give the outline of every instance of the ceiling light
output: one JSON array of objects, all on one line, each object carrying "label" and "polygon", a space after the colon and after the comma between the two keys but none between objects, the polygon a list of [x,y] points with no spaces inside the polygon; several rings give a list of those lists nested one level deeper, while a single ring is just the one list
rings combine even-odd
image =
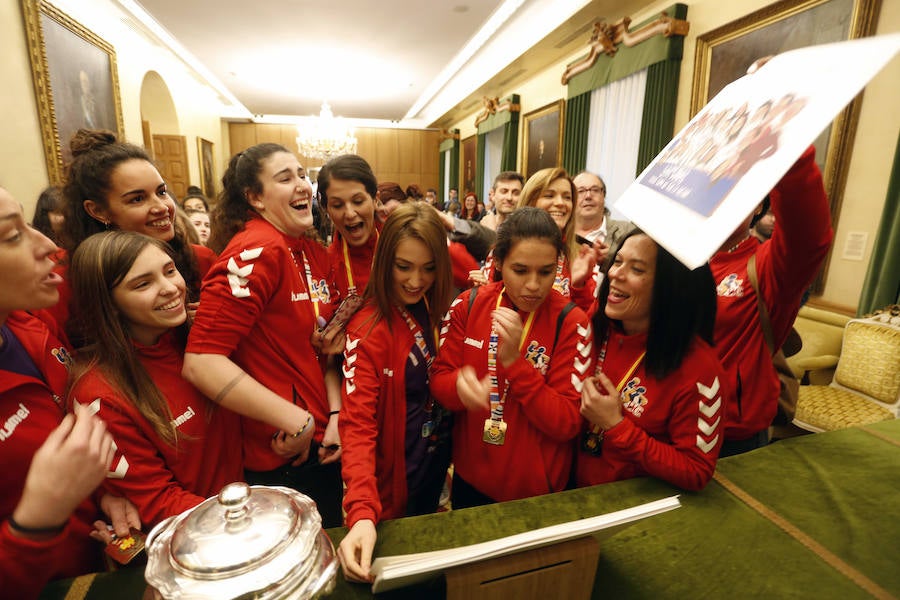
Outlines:
[{"label": "ceiling light", "polygon": [[322,103],[319,116],[304,119],[297,125],[298,135],[296,140],[300,153],[306,157],[327,160],[335,156],[346,154],[355,154],[357,150],[357,139],[354,135],[354,130],[346,125],[343,119],[334,117],[331,108],[327,101]]}]

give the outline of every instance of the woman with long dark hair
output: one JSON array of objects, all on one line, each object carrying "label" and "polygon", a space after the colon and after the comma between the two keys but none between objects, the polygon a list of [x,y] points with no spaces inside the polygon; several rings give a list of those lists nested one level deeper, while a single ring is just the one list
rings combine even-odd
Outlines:
[{"label": "woman with long dark hair", "polygon": [[432,391],[437,401],[454,412],[453,447],[454,470],[452,496],[453,508],[510,500],[563,490],[568,480],[573,458],[573,441],[582,425],[578,412],[581,381],[590,366],[590,330],[586,314],[553,288],[558,257],[564,248],[560,229],[545,210],[525,208],[514,211],[500,228],[494,252],[495,267],[501,280],[464,292],[452,305],[442,325],[441,348],[432,373]]},{"label": "woman with long dark hair", "polygon": [[442,408],[434,402],[429,389],[429,368],[437,352],[438,323],[449,305],[452,293],[450,258],[443,224],[433,208],[423,203],[408,203],[396,209],[386,221],[376,253],[371,276],[365,292],[365,304],[348,324],[340,430],[344,446],[343,477],[346,487],[344,503],[349,531],[338,551],[347,578],[368,581],[373,547],[376,539],[375,525],[382,520],[435,512],[449,465],[449,423]]},{"label": "woman with long dark hair", "polygon": [[185,341],[187,336],[186,283],[176,268],[172,249],[160,240],[132,232],[112,231],[93,235],[80,244],[70,261],[74,316],[80,323],[78,329],[85,332],[84,345],[78,352],[74,380],[69,392],[69,403],[87,406],[104,420],[116,443],[117,453],[105,486],[110,492],[127,498],[138,508],[142,521],[152,526],[217,494],[225,484],[242,480],[241,451],[234,441],[241,433],[238,415],[214,405],[181,376]]},{"label": "woman with long dark hair", "polygon": [[635,229],[623,238],[599,291],[599,309],[593,317],[595,374],[583,383],[581,412],[587,422],[576,461],[576,484],[583,486],[648,475],[689,490],[702,489],[711,478],[722,442],[725,406],[731,399],[724,372],[712,342],[717,304],[715,286],[708,264],[690,271],[645,233]]},{"label": "woman with long dark hair", "polygon": [[201,305],[192,328],[185,358],[184,376],[216,402],[243,415],[244,466],[247,483],[290,486],[314,498],[327,528],[341,524],[340,441],[337,422],[341,402],[338,375],[330,355],[343,349],[343,333],[324,335],[319,328],[333,315],[332,276],[325,249],[314,236],[311,188],[295,155],[279,144],[266,143],[252,146],[231,158],[223,179],[224,190],[216,208],[213,238],[218,246],[227,241],[204,283]]}]

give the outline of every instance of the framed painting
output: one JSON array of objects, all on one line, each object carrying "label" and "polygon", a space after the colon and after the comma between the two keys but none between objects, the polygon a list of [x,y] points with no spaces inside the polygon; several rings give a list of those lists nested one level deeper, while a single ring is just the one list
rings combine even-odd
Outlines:
[{"label": "framed painting", "polygon": [[544,168],[560,166],[562,159],[562,140],[564,124],[564,109],[565,101],[561,99],[524,115],[523,163],[524,173],[526,180],[537,171]]},{"label": "framed painting", "polygon": [[459,193],[460,202],[467,192],[476,192],[477,160],[477,135],[473,135],[461,141],[461,150],[462,154],[461,161],[461,180],[462,184]]},{"label": "framed painting", "polygon": [[[782,0],[697,37],[691,104],[691,116],[695,114],[726,85],[744,75],[751,64],[760,58],[803,47],[847,40],[874,34],[881,0]],[[816,158],[822,173],[830,204],[833,225],[836,229],[862,97],[858,96],[816,140]],[[813,285],[812,291],[819,294],[824,288],[824,274],[827,270],[827,262]]]},{"label": "framed painting", "polygon": [[203,193],[207,198],[211,199],[215,198],[215,176],[213,156],[213,142],[199,137],[197,139],[200,174]]},{"label": "framed painting", "polygon": [[31,60],[32,71],[49,180],[54,184],[61,184],[64,176],[64,165],[70,161],[69,141],[73,133],[80,128],[108,129],[121,136],[124,131],[115,52],[112,46],[63,12],[44,0],[22,0],[27,44]]}]

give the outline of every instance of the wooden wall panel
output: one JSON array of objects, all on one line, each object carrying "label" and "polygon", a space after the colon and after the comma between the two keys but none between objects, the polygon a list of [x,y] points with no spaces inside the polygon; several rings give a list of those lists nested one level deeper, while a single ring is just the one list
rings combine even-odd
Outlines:
[{"label": "wooden wall panel", "polygon": [[[370,128],[358,128],[354,131],[358,141],[358,153],[369,162],[379,181],[395,181],[405,189],[411,182],[420,185],[424,190],[430,187],[437,189],[439,180],[439,151],[440,135],[438,131]],[[258,143],[271,142],[278,143],[297,153],[299,160],[307,169],[321,166],[322,160],[307,158],[300,153],[296,143],[297,131],[293,125],[256,124],[252,123],[229,123],[229,132],[231,144],[229,157],[234,154]]]},{"label": "wooden wall panel", "polygon": [[230,149],[227,158],[223,161],[227,164],[228,160],[237,153],[257,143],[257,133],[256,124],[250,123],[230,123],[229,127]]}]

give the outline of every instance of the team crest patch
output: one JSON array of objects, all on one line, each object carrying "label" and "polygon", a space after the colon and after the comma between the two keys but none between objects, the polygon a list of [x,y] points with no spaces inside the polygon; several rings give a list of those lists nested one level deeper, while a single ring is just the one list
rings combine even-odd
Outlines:
[{"label": "team crest patch", "polygon": [[325,303],[330,303],[331,299],[329,287],[325,279],[312,280],[313,293],[313,297],[319,301]]},{"label": "team crest patch", "polygon": [[621,393],[621,397],[623,404],[623,408],[627,410],[637,417],[641,417],[647,406],[648,400],[644,394],[647,392],[646,387],[642,386],[640,378],[635,377],[626,384]]},{"label": "team crest patch", "polygon": [[743,279],[739,278],[736,273],[731,273],[724,278],[717,286],[717,295],[725,297],[743,297]]},{"label": "team crest patch", "polygon": [[545,375],[549,364],[549,357],[546,353],[546,347],[539,345],[537,341],[532,340],[526,350],[525,358],[532,364],[534,368],[538,369],[542,375]]},{"label": "team crest patch", "polygon": [[570,279],[567,277],[563,278],[559,278],[554,282],[553,287],[558,292],[565,296],[570,296]]},{"label": "team crest patch", "polygon": [[71,356],[66,348],[61,346],[62,347],[55,348],[51,350],[51,354],[63,365],[67,367],[67,368],[71,366],[73,361]]}]

